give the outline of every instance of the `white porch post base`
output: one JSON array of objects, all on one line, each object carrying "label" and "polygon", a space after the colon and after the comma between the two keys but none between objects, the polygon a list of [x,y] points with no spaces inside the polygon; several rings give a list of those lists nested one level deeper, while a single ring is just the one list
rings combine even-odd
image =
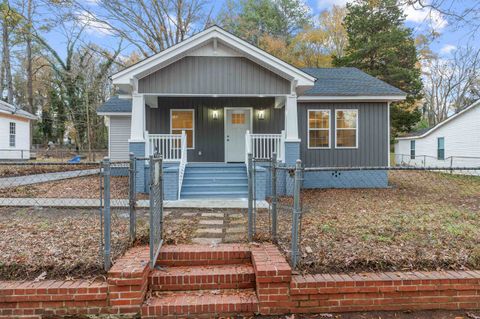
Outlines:
[{"label": "white porch post base", "polygon": [[131,131],[130,138],[129,142],[145,142],[145,138],[144,134],[145,130],[145,99],[143,94],[134,93],[132,96],[132,106],[131,127]]}]

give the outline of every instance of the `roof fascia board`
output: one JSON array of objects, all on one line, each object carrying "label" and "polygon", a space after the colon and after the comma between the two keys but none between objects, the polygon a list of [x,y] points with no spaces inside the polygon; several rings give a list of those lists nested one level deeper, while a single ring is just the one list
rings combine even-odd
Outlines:
[{"label": "roof fascia board", "polygon": [[438,129],[439,128],[445,125],[456,118],[467,112],[477,106],[480,105],[480,100],[478,100],[468,107],[461,111],[448,118],[442,122],[433,127],[429,130],[421,135],[415,136],[398,137],[396,140],[402,140],[419,139],[427,136]]},{"label": "roof fascia board", "polygon": [[97,115],[100,116],[131,116],[131,112],[97,112]]},{"label": "roof fascia board", "polygon": [[296,99],[300,102],[347,102],[351,101],[360,102],[376,102],[380,101],[383,102],[387,102],[400,101],[405,100],[406,96],[300,96]]},{"label": "roof fascia board", "polygon": [[[207,40],[216,38],[230,45],[255,60],[255,62],[268,66],[271,71],[275,72],[275,70],[282,73],[284,77],[289,77],[297,79],[299,85],[313,86],[316,78],[267,53],[243,40],[225,31],[218,27],[213,27],[189,38],[135,65],[113,75],[112,78],[114,84],[130,84],[132,78],[137,77],[140,73],[143,78],[147,74],[156,71],[162,67],[166,67],[162,63],[170,64],[183,57],[185,53],[201,45]],[[149,72],[150,68],[154,70]]]}]

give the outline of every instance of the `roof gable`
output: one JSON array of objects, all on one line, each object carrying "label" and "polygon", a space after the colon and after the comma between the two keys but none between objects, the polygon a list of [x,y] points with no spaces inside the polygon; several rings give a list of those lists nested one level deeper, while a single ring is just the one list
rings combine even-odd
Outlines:
[{"label": "roof gable", "polygon": [[26,111],[22,109],[15,107],[15,106],[8,103],[0,100],[0,113],[9,114],[18,116],[32,120],[37,120],[38,118],[37,116]]},{"label": "roof gable", "polygon": [[129,84],[154,72],[174,62],[195,51],[199,52],[200,48],[204,47],[206,43],[213,42],[213,47],[223,46],[229,48],[228,52],[236,52],[245,57],[279,75],[289,80],[295,81],[298,86],[314,86],[315,77],[285,62],[254,46],[217,26],[213,26],[165,50],[135,64],[117,73],[112,76],[113,84],[121,85]]},{"label": "roof gable", "polygon": [[406,136],[396,138],[398,139],[396,140],[401,140],[416,139],[425,137],[432,133],[441,127],[442,127],[460,117],[469,111],[475,108],[480,106],[480,100],[479,100],[474,103],[461,111],[449,117],[443,121],[432,127],[427,129],[424,129],[414,132],[411,133]]}]

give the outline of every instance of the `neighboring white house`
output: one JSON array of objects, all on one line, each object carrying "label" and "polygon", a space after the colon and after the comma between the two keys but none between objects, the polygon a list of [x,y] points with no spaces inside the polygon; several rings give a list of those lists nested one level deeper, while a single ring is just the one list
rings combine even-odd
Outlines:
[{"label": "neighboring white house", "polygon": [[30,159],[30,121],[38,119],[36,116],[23,110],[19,109],[12,105],[2,101],[0,101],[0,160],[9,159]]},{"label": "neighboring white house", "polygon": [[460,112],[450,117],[444,121],[429,129],[414,133],[404,137],[400,137],[396,139],[395,150],[395,159],[397,164],[419,166],[452,167],[480,167],[480,100]]}]

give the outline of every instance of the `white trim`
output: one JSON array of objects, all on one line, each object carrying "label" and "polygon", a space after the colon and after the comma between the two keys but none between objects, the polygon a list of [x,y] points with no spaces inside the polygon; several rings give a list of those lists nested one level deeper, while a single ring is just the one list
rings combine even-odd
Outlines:
[{"label": "white trim", "polygon": [[[110,129],[111,125],[111,121],[110,116],[107,116],[108,120],[108,158],[111,159],[111,127]],[[129,153],[129,148],[128,151]]]},{"label": "white trim", "polygon": [[433,127],[429,130],[421,135],[417,136],[398,137],[396,140],[400,140],[419,139],[425,137],[429,135],[436,130],[454,119],[472,109],[475,107],[480,105],[480,100],[478,100],[468,107],[457,113],[448,118],[442,122]]},{"label": "white trim", "polygon": [[98,112],[97,115],[102,116],[131,116],[131,112]]},{"label": "white trim", "polygon": [[227,141],[227,133],[226,135],[227,129],[226,131],[227,125],[227,110],[239,110],[246,109],[250,110],[250,121],[249,132],[253,134],[253,107],[225,107],[223,108],[224,112],[224,162],[227,163],[227,149],[226,145]]},{"label": "white trim", "polygon": [[298,99],[299,102],[340,102],[344,101],[371,102],[386,102],[401,101],[406,99],[406,96],[299,96]]},{"label": "white trim", "polygon": [[390,167],[391,165],[391,128],[390,109],[390,102],[388,102],[387,105],[387,128],[388,132],[387,137],[388,138],[387,143],[387,167]]},{"label": "white trim", "polygon": [[[308,109],[307,114],[307,149],[331,149],[331,128],[332,124],[331,111],[330,109]],[[328,147],[310,147],[310,117],[310,112],[327,112],[328,114],[328,143]],[[327,129],[323,128],[313,128],[312,130],[324,131],[327,130]]]},{"label": "white trim", "polygon": [[[335,126],[335,149],[358,149],[359,147],[359,110],[357,109],[335,109],[335,122],[334,120]],[[355,129],[356,133],[356,146],[354,147],[346,147],[338,146],[337,135],[337,131],[339,130],[353,130],[350,128],[341,128],[339,129],[337,126],[337,112],[347,112],[350,111],[356,111],[356,125]]]},{"label": "white trim", "polygon": [[301,86],[313,86],[316,78],[254,46],[217,26],[213,26],[207,29],[140,62],[112,75],[113,84],[130,84],[131,78],[141,78],[181,58],[186,55],[184,53],[200,46],[211,39],[215,39],[228,45],[243,53],[255,62],[265,64],[272,71],[290,80],[294,78],[301,80],[297,83]]},{"label": "white trim", "polygon": [[[170,109],[170,134],[174,134],[172,132],[172,112],[175,111],[191,111],[192,113],[193,118],[192,119],[192,129],[186,128],[181,128],[182,131],[192,130],[192,146],[190,149],[188,146],[188,141],[187,144],[187,150],[194,150],[195,148],[195,109],[191,108],[187,109]],[[180,129],[176,129],[174,130],[178,130]]]},{"label": "white trim", "polygon": [[142,93],[143,95],[148,96],[153,96],[176,97],[285,97],[289,95],[289,94],[282,93],[284,94],[277,93],[279,94],[234,94],[226,93],[228,94],[200,93]]}]

